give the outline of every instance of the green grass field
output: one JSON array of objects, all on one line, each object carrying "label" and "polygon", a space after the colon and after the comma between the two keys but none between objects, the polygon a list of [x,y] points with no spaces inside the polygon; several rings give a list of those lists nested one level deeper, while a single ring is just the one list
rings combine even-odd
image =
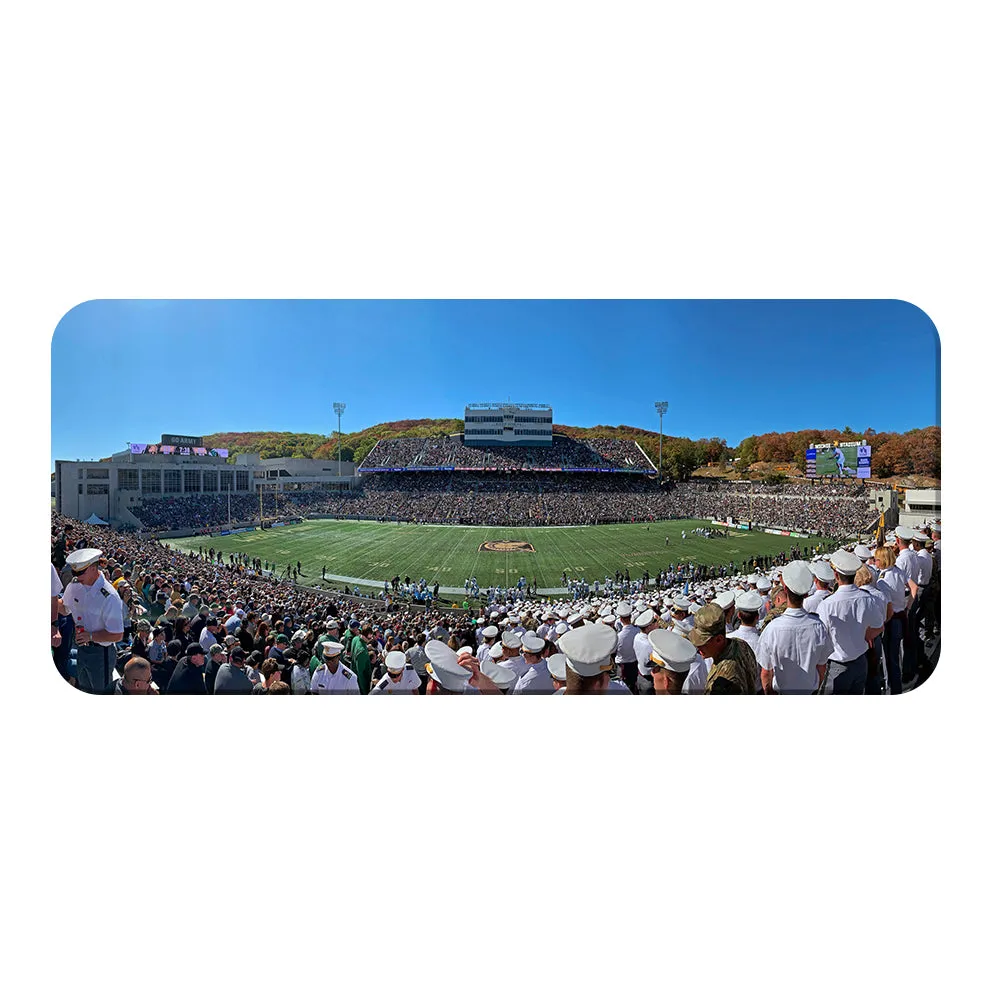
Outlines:
[{"label": "green grass field", "polygon": [[[400,525],[371,522],[316,520],[286,527],[227,536],[169,539],[169,544],[185,552],[210,547],[225,553],[240,551],[283,567],[301,560],[304,573],[298,582],[308,584],[319,581],[325,564],[328,578],[335,575],[382,581],[395,575],[439,581],[442,587],[462,586],[465,579],[474,574],[481,586],[516,584],[519,577],[536,578],[539,588],[561,588],[561,573],[591,581],[627,568],[633,579],[648,569],[652,576],[669,565],[687,561],[709,565],[740,563],[749,556],[787,551],[793,541],[805,547],[807,541],[755,532],[734,531],[729,538],[705,539],[690,534],[694,528],[710,522],[693,520],[581,527],[503,528],[425,525]],[[480,552],[481,543],[494,540],[514,540],[531,543],[535,552]],[[689,533],[686,542],[681,539],[682,529]]]}]

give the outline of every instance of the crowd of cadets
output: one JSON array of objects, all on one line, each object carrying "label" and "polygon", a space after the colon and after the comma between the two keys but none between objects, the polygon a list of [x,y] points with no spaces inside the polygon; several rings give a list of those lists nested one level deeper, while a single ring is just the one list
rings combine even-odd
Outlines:
[{"label": "crowd of cadets", "polygon": [[[440,616],[425,608],[381,605],[305,590],[288,581],[260,575],[254,561],[181,554],[155,542],[52,515],[52,653],[59,670],[71,684],[95,693],[226,694],[414,693],[855,694],[896,693],[926,678],[933,666],[928,653],[940,631],[940,523],[916,532],[901,528],[881,546],[841,549],[813,560],[762,559],[750,574],[701,575],[642,577],[640,591],[594,593],[546,606],[523,589],[492,597],[475,618],[462,610]],[[615,586],[633,585],[624,573],[616,575]]]}]

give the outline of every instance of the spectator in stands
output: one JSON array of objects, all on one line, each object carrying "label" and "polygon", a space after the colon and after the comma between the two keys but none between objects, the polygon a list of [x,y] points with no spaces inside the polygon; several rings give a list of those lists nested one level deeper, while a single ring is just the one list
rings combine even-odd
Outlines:
[{"label": "spectator in stands", "polygon": [[180,694],[207,694],[204,675],[205,659],[205,650],[197,643],[191,643],[187,646],[186,654],[178,663],[168,683],[165,693],[169,695]]}]

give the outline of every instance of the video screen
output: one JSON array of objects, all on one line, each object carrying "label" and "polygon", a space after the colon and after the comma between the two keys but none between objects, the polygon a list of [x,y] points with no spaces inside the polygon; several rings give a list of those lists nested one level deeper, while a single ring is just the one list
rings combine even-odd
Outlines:
[{"label": "video screen", "polygon": [[855,478],[870,478],[871,446],[860,442],[844,443],[836,443],[818,444],[806,451],[807,475],[813,477]]}]

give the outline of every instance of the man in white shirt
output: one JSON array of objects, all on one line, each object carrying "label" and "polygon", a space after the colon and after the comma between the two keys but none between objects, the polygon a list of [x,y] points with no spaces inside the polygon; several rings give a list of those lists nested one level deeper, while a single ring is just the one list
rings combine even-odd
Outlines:
[{"label": "man in white shirt", "polygon": [[360,688],[355,674],[347,667],[341,664],[340,658],[345,646],[339,643],[325,642],[322,648],[324,663],[314,671],[311,682],[311,693],[316,694],[337,694],[360,695]]},{"label": "man in white shirt", "polygon": [[812,585],[812,574],[809,566],[805,561],[795,560],[781,570],[781,585],[787,601],[786,611],[770,621],[760,634],[756,652],[757,661],[761,668],[761,681],[764,694],[814,694],[822,682],[833,647],[829,633],[817,615],[804,611],[803,601]]},{"label": "man in white shirt", "polygon": [[817,560],[809,565],[815,582],[815,592],[804,599],[803,608],[807,613],[815,613],[823,601],[830,597],[833,591],[832,585],[835,580],[835,574],[829,563],[824,560]]},{"label": "man in white shirt", "polygon": [[652,648],[648,638],[649,634],[658,627],[662,627],[657,615],[652,609],[647,608],[636,617],[634,623],[638,631],[633,640],[633,648],[636,658],[637,675],[636,680],[636,693],[640,695],[654,695],[656,691],[653,676],[653,672],[649,664]]},{"label": "man in white shirt", "polygon": [[911,681],[916,675],[918,660],[917,637],[914,630],[915,610],[919,589],[920,567],[916,554],[911,545],[915,531],[899,525],[896,529],[896,568],[906,577],[908,592],[907,617],[904,623],[904,653],[902,679],[904,685]]},{"label": "man in white shirt", "polygon": [[522,638],[522,657],[528,667],[526,671],[516,682],[511,693],[515,695],[528,694],[553,694],[552,678],[549,673],[544,658],[540,655],[545,646],[545,640],[535,635],[526,634]]},{"label": "man in white shirt", "polygon": [[115,643],[123,638],[124,630],[122,604],[118,594],[101,572],[98,563],[103,554],[100,549],[84,548],[70,552],[65,561],[74,577],[64,590],[63,604],[74,620],[77,655],[77,685],[81,690],[93,693],[103,693],[110,687],[116,659]]},{"label": "man in white shirt", "polygon": [[395,650],[385,654],[386,673],[370,691],[371,695],[419,694],[421,682],[415,671],[408,667],[405,654],[401,651]]},{"label": "man in white shirt", "polygon": [[831,556],[830,563],[835,572],[838,590],[820,604],[818,615],[830,634],[833,648],[829,661],[829,668],[822,689],[825,693],[840,694],[864,694],[867,677],[867,651],[871,641],[884,625],[884,613],[871,595],[855,586],[854,577],[861,564],[860,559],[852,552],[839,550]]}]

